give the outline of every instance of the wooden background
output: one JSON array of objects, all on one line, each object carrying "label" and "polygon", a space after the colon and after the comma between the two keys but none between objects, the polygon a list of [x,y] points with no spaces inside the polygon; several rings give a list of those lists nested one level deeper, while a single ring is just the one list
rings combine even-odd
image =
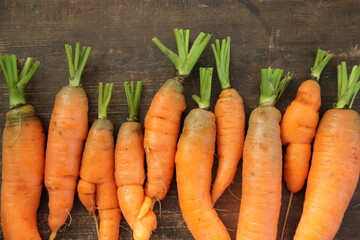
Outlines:
[{"label": "wooden background", "polygon": [[[29,55],[42,62],[35,75],[26,88],[26,100],[34,106],[47,132],[55,96],[62,86],[68,84],[68,69],[64,46],[67,43],[73,44],[77,41],[86,46],[91,46],[92,50],[81,81],[88,95],[90,107],[89,118],[91,124],[97,116],[97,90],[99,81],[115,83],[113,95],[109,109],[109,118],[114,123],[116,132],[127,117],[127,107],[123,87],[123,81],[143,80],[143,94],[140,110],[140,119],[142,123],[152,98],[161,85],[174,74],[174,66],[157,48],[151,40],[155,35],[168,47],[175,50],[175,43],[172,28],[189,28],[191,41],[202,31],[213,34],[212,44],[215,38],[224,38],[228,35],[232,37],[230,76],[231,85],[244,97],[247,119],[252,109],[258,105],[259,93],[260,69],[270,66],[281,68],[294,73],[294,79],[277,105],[282,113],[294,98],[298,87],[308,77],[318,47],[333,52],[334,57],[324,71],[321,80],[323,104],[321,108],[321,114],[331,107],[337,97],[336,65],[345,59],[350,67],[360,62],[360,2],[355,0],[301,1],[276,0],[210,1],[163,1],[105,1],[101,0],[85,1],[53,1],[43,0],[39,1],[1,0],[0,5],[0,54],[14,53],[22,60]],[[192,239],[181,214],[177,199],[176,183],[174,181],[166,199],[162,201],[161,217],[158,218],[158,228],[153,232],[152,239]],[[236,198],[227,190],[215,206],[234,240],[235,238],[241,191],[241,168],[240,166],[231,189]],[[57,239],[96,239],[95,227],[92,218],[81,204],[76,195],[73,209],[71,225],[59,233]],[[360,238],[360,187],[359,185],[346,213],[336,239],[347,240]],[[190,95],[199,93],[198,68],[202,66],[216,66],[210,46],[208,46],[185,84],[185,93],[188,106],[183,116],[196,106]],[[304,197],[304,190],[295,195],[286,230],[286,239],[292,239],[301,214]],[[39,230],[43,238],[47,239],[50,233],[47,223],[48,209],[48,195],[44,188],[38,215]],[[4,126],[6,113],[8,109],[8,90],[1,72],[0,81],[0,126]],[[279,222],[279,230],[282,225],[289,193],[284,184],[283,191],[282,206]],[[214,75],[211,107],[213,108],[220,90],[217,76]],[[131,233],[126,222],[121,220],[121,239],[131,239]],[[356,97],[353,109],[360,111],[359,97]],[[155,212],[159,216],[159,206],[155,205]],[[31,3],[35,4],[36,10],[30,8]]]}]

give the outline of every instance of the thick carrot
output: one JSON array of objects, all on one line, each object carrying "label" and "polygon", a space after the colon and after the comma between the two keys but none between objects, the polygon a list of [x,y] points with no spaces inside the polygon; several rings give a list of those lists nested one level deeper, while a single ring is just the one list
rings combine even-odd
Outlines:
[{"label": "thick carrot", "polygon": [[118,203],[114,173],[114,147],[113,124],[107,118],[107,110],[111,97],[113,84],[105,84],[103,95],[103,84],[99,83],[98,119],[93,124],[88,134],[81,163],[80,174],[80,179],[77,188],[79,199],[86,208],[93,216],[97,225],[96,209],[98,209],[100,216],[100,227],[98,231],[98,239],[103,240],[118,239],[119,235],[119,229],[121,214]]},{"label": "thick carrot", "polygon": [[49,216],[48,220],[52,233],[49,239],[54,239],[59,228],[64,224],[72,209],[77,180],[79,173],[80,164],[84,142],[86,138],[88,130],[88,102],[86,94],[84,90],[80,85],[80,78],[91,49],[88,47],[83,47],[80,55],[80,44],[76,43],[75,58],[73,59],[71,46],[65,45],[68,60],[70,77],[69,78],[69,86],[63,87],[57,95],[55,100],[55,104],[52,112],[48,134],[48,138],[46,151],[45,174],[45,185],[49,194]]},{"label": "thick carrot", "polygon": [[217,152],[219,159],[219,163],[217,173],[212,191],[212,202],[215,203],[225,190],[231,183],[236,173],[238,163],[242,155],[244,141],[245,125],[245,115],[243,103],[243,100],[237,91],[230,86],[229,77],[230,47],[230,36],[226,40],[224,39],[220,48],[220,41],[216,39],[216,46],[212,43],[212,48],[215,56],[219,80],[222,88],[219,98],[216,103],[215,112],[217,127]]},{"label": "thick carrot", "polygon": [[[339,229],[342,219],[357,185],[360,171],[360,116],[356,111],[350,110],[356,95],[360,88],[360,81],[358,81],[360,74],[360,66],[354,66],[349,79],[347,78],[346,63],[342,62],[338,67],[338,102],[334,105],[335,109],[328,110],[321,119],[315,138],[311,165],[307,185],[303,212],[294,239],[318,240],[333,239]],[[349,109],[344,109],[347,105]]]},{"label": "thick carrot", "polygon": [[115,175],[116,179],[118,199],[120,207],[125,218],[129,225],[133,230],[134,239],[149,239],[152,231],[155,229],[157,224],[154,212],[150,209],[151,205],[151,199],[145,196],[143,186],[145,178],[144,161],[143,134],[143,130],[140,123],[137,122],[137,118],[140,101],[142,84],[140,80],[137,84],[135,94],[133,82],[132,81],[130,86],[128,82],[124,82],[125,91],[129,108],[129,116],[128,121],[122,124],[119,131],[115,151]]},{"label": "thick carrot", "polygon": [[290,73],[282,80],[280,80],[283,71],[279,69],[272,69],[270,68],[261,70],[261,85],[260,106],[251,113],[249,121],[249,126],[244,145],[242,183],[242,193],[237,235],[237,240],[246,239],[250,239],[254,240],[259,239],[276,239],[281,202],[282,176],[282,146],[280,136],[280,127],[281,113],[274,106],[277,101],[287,86],[291,79]]},{"label": "thick carrot", "polygon": [[213,206],[210,193],[212,168],[215,149],[216,132],[215,115],[211,112],[206,110],[210,105],[210,99],[212,72],[212,68],[200,68],[201,98],[193,96],[194,100],[198,103],[199,108],[191,110],[185,119],[183,131],[179,139],[175,162],[176,166],[176,171],[178,192],[180,207],[185,221],[195,239],[204,239],[209,240],[214,239],[231,239],[224,225],[218,216]]},{"label": "thick carrot", "polygon": [[181,116],[186,107],[185,99],[183,93],[183,83],[185,79],[189,74],[206,46],[211,37],[209,34],[200,33],[189,52],[189,30],[175,29],[174,31],[179,54],[177,55],[167,48],[156,38],[152,40],[168,58],[175,64],[177,71],[176,76],[166,82],[155,96],[151,104],[148,112],[145,118],[145,124],[144,145],[148,170],[147,177],[147,181],[145,190],[147,195],[154,201],[164,199],[167,193],[173,177],[176,146],[179,132]]},{"label": "thick carrot", "polygon": [[295,99],[286,110],[281,122],[281,137],[283,145],[287,145],[284,164],[284,179],[288,188],[291,193],[285,218],[282,230],[281,239],[283,239],[285,231],[287,219],[290,210],[293,194],[301,190],[308,175],[310,156],[311,158],[311,149],[313,138],[314,138],[319,119],[319,114],[318,112],[321,105],[321,97],[320,86],[318,82],[322,71],[328,62],[332,57],[331,53],[325,57],[326,52],[318,48],[316,59],[314,65],[311,69],[310,79],[303,82],[299,88]]},{"label": "thick carrot", "polygon": [[20,76],[18,76],[17,67],[17,59],[15,55],[4,55],[4,57],[0,56],[0,64],[9,88],[9,100],[10,110],[6,115],[6,122],[2,140],[2,174],[1,197],[1,222],[4,239],[15,240],[41,240],[37,226],[36,216],[43,186],[43,179],[45,148],[45,137],[42,125],[32,106],[27,104],[24,97],[24,88],[34,74],[40,63],[36,61],[30,70],[32,58],[27,58]]}]

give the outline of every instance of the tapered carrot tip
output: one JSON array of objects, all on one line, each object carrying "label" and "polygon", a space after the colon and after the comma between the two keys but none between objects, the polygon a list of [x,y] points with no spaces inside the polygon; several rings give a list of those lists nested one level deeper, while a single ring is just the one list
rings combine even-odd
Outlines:
[{"label": "tapered carrot tip", "polygon": [[95,212],[93,213],[92,214],[92,215],[94,219],[96,227],[97,235],[99,240],[99,228],[98,219]]},{"label": "tapered carrot tip", "polygon": [[56,236],[57,232],[52,232],[49,238],[49,240],[54,240]]}]

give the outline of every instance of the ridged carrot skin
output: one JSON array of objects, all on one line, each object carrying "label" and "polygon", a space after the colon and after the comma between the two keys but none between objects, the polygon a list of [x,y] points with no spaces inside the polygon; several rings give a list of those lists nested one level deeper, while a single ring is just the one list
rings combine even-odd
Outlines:
[{"label": "ridged carrot skin", "polygon": [[213,113],[202,109],[193,109],[185,119],[183,131],[179,140],[175,163],[176,163],[176,171],[178,192],[180,207],[185,221],[195,239],[199,240],[204,239],[208,240],[213,239],[231,239],[224,225],[218,216],[212,204],[210,191],[211,183],[211,171],[213,164],[213,158],[215,150],[216,131],[215,116]]},{"label": "ridged carrot skin", "polygon": [[90,130],[87,138],[81,163],[80,178],[77,189],[79,198],[82,203],[92,215],[96,215],[96,208],[99,211],[100,217],[99,240],[105,240],[118,239],[119,235],[119,229],[121,214],[118,203],[114,173],[114,148],[113,125],[108,119],[97,119],[93,124]]},{"label": "ridged carrot skin", "polygon": [[321,105],[321,98],[320,87],[317,81],[311,80],[307,80],[300,85],[296,98],[287,109],[281,122],[281,137],[283,144],[287,146],[284,165],[284,178],[289,190],[294,193],[298,192],[303,186],[308,175],[309,163],[311,156],[311,147],[313,139],[314,138],[319,119],[319,115],[318,112]]},{"label": "ridged carrot skin", "polygon": [[340,226],[342,219],[357,185],[360,171],[360,117],[358,113],[352,110],[331,109],[324,114],[321,120],[315,137],[314,148],[307,186],[303,211],[294,239],[297,240],[326,240],[334,238]]},{"label": "ridged carrot skin", "polygon": [[45,137],[42,125],[35,113],[34,108],[30,105],[25,105],[12,109],[6,115],[6,123],[2,140],[2,175],[1,198],[1,222],[4,239],[15,240],[42,240],[38,232],[36,217],[41,195],[43,185],[45,142]]},{"label": "ridged carrot skin", "polygon": [[64,224],[72,209],[75,191],[79,174],[81,157],[83,150],[84,142],[86,138],[88,130],[88,100],[85,91],[80,87],[64,86],[57,95],[55,100],[55,104],[52,112],[48,135],[46,154],[45,171],[45,185],[49,194],[49,226],[54,234]]},{"label": "ridged carrot skin", "polygon": [[239,218],[237,234],[236,240],[248,239],[257,240],[276,239],[281,202],[282,158],[282,146],[280,136],[280,127],[281,113],[274,107],[269,106],[267,107],[258,107],[251,113],[249,121],[249,126],[244,145],[242,183],[242,193]]}]

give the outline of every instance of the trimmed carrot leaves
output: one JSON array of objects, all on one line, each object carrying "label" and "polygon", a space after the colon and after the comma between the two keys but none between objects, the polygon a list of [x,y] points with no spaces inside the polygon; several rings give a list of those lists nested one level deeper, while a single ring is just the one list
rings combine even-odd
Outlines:
[{"label": "trimmed carrot leaves", "polygon": [[75,51],[75,55],[73,60],[72,46],[68,44],[65,45],[65,48],[67,56],[69,68],[69,85],[72,86],[79,86],[80,84],[80,79],[84,68],[91,50],[91,47],[82,47],[81,54],[80,51],[80,43],[76,43]]},{"label": "trimmed carrot leaves", "polygon": [[344,61],[340,63],[342,64],[337,66],[338,91],[337,102],[334,107],[340,109],[345,108],[343,107],[348,106],[350,110],[357,94],[360,88],[360,83],[359,79],[360,73],[360,65],[357,65],[353,66],[351,73],[349,78],[348,78],[346,62],[345,63]]},{"label": "trimmed carrot leaves", "polygon": [[200,97],[199,97],[196,95],[192,95],[192,97],[197,103],[199,107],[200,108],[205,109],[209,107],[210,106],[210,102],[211,88],[212,78],[213,68],[201,68],[199,69],[200,73]]},{"label": "trimmed carrot leaves", "polygon": [[124,82],[124,86],[127,100],[128,104],[129,112],[129,118],[126,120],[131,121],[137,121],[137,117],[139,109],[141,94],[142,86],[142,82],[140,81],[137,82],[136,91],[134,88],[134,83],[132,82],[129,84],[128,82]]},{"label": "trimmed carrot leaves", "polygon": [[109,103],[111,98],[113,86],[113,83],[109,84],[105,84],[105,87],[103,87],[103,83],[101,81],[99,84],[99,90],[98,109],[98,118],[101,119],[106,119],[107,117],[107,111]]},{"label": "trimmed carrot leaves", "polygon": [[323,70],[329,61],[332,57],[332,54],[328,54],[325,58],[326,52],[320,49],[318,49],[317,54],[314,65],[311,69],[311,76],[312,76],[318,81]]},{"label": "trimmed carrot leaves", "polygon": [[229,75],[230,52],[230,37],[227,37],[227,40],[223,39],[220,47],[220,41],[216,38],[215,44],[211,44],[212,49],[214,53],[216,62],[217,70],[218,75],[222,90],[223,89],[225,89],[230,88]]}]

